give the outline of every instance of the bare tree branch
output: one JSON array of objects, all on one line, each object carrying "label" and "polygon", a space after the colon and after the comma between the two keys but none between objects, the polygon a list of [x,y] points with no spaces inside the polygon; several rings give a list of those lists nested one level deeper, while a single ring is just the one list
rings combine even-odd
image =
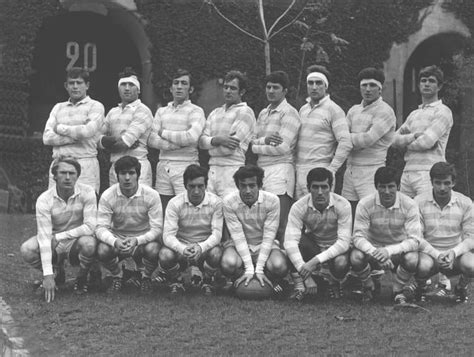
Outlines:
[{"label": "bare tree branch", "polygon": [[260,19],[264,34],[264,37],[267,41],[268,39],[269,31],[267,31],[265,19],[264,12],[263,4],[263,0],[258,0],[259,12]]},{"label": "bare tree branch", "polygon": [[[268,34],[272,35],[271,34],[276,25],[280,22],[282,18],[286,16],[286,15],[291,9],[295,4],[296,2],[296,0],[292,0],[292,2],[286,9],[275,21],[268,31]],[[303,7],[304,9],[304,6]]]},{"label": "bare tree branch", "polygon": [[226,21],[236,28],[240,31],[253,38],[265,44],[265,40],[245,30],[241,27],[225,16],[218,8],[214,3],[212,0],[204,0],[204,2],[212,6],[214,9],[218,14],[220,16]]},{"label": "bare tree branch", "polygon": [[300,11],[298,13],[290,22],[282,27],[272,34],[270,35],[269,40],[285,29],[290,26],[295,22],[296,22],[301,15],[305,10],[305,6],[308,1],[309,0],[306,0]]}]

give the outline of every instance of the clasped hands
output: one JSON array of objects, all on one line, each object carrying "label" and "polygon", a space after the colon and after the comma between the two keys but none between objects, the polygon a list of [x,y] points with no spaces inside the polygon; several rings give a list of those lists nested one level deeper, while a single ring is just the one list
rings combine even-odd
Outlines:
[{"label": "clasped hands", "polygon": [[374,252],[371,254],[374,259],[376,259],[382,269],[387,270],[392,270],[394,267],[394,265],[391,259],[390,260],[390,255],[387,249],[382,247],[380,248],[376,248]]},{"label": "clasped hands", "polygon": [[196,243],[188,246],[184,249],[183,254],[186,259],[192,262],[197,263],[200,258],[202,254],[202,249],[200,245]]},{"label": "clasped hands", "polygon": [[138,240],[134,237],[128,237],[130,238],[120,239],[116,239],[114,246],[123,254],[131,254],[134,248],[138,245]]},{"label": "clasped hands", "polygon": [[449,270],[453,268],[453,266],[455,258],[455,254],[453,250],[450,250],[440,254],[437,259],[437,261],[440,267],[444,270]]}]

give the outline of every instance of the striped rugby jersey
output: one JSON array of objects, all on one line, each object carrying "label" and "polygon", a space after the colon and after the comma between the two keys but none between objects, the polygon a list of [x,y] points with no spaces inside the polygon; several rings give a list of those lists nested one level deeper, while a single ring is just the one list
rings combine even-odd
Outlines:
[{"label": "striped rugby jersey", "polygon": [[[446,148],[453,122],[453,118],[451,110],[439,100],[435,102],[425,105],[420,105],[419,108],[411,112],[404,124],[399,129],[394,136],[393,146],[402,148],[406,147],[405,160],[406,162],[404,171],[429,171],[435,162],[445,161],[445,154]],[[409,129],[411,133],[406,135],[400,134],[400,130],[405,127]],[[417,132],[424,133],[416,139],[414,135]]]},{"label": "striped rugby jersey", "polygon": [[362,103],[351,107],[347,114],[347,119],[353,147],[346,162],[350,165],[361,166],[384,166],[388,148],[392,143],[395,132],[396,124],[396,118],[393,110],[381,97],[374,102],[364,107]]},{"label": "striped rugby jersey", "polygon": [[[122,152],[112,152],[109,160],[113,163],[123,156],[129,155],[141,160],[147,159],[148,152],[147,147],[148,137],[150,133],[153,119],[153,116],[149,108],[138,99],[137,100],[124,106],[120,104],[116,107],[110,110],[105,119],[102,129],[102,134],[116,137],[117,138],[121,137],[124,142],[129,148]],[[138,140],[138,147],[132,149],[130,148]]]},{"label": "striped rugby jersey", "polygon": [[421,225],[418,207],[415,201],[402,193],[397,191],[396,201],[393,206],[389,208],[385,208],[380,201],[379,193],[377,192],[361,199],[358,204],[356,210],[354,224],[353,243],[356,248],[367,254],[371,254],[379,247],[385,247],[390,255],[417,250],[421,236]]},{"label": "striped rugby jersey", "polygon": [[[274,110],[269,106],[261,111],[258,117],[256,127],[256,136],[252,141],[252,151],[258,155],[258,165],[262,167],[272,165],[286,163],[294,164],[294,158],[299,129],[301,125],[298,111],[284,99]],[[279,133],[283,141],[280,145],[274,146],[265,144],[265,137],[272,135],[275,131]]]},{"label": "striped rugby jersey", "polygon": [[201,248],[203,253],[207,251],[220,243],[222,235],[223,222],[222,201],[218,196],[207,191],[203,200],[198,206],[194,206],[189,200],[187,192],[183,192],[170,200],[166,209],[164,224],[163,241],[165,245],[182,254],[184,250],[189,244],[198,243]]},{"label": "striped rugby jersey", "polygon": [[440,253],[452,249],[457,257],[473,249],[474,249],[474,229],[472,200],[468,197],[456,191],[452,191],[452,196],[450,201],[442,210],[435,200],[432,191],[430,192],[416,196],[414,200],[417,202],[420,211],[424,240],[429,243],[427,252],[433,257],[437,259]]},{"label": "striped rugby jersey", "polygon": [[[205,118],[204,111],[199,106],[192,104],[190,100],[187,100],[183,103],[175,106],[173,102],[168,103],[167,107],[162,107],[157,110],[153,123],[152,130],[148,140],[149,146],[160,150],[159,158],[162,160],[179,161],[192,163],[198,161],[198,141],[204,128],[205,122]],[[157,135],[160,129],[163,130],[161,136]]]},{"label": "striped rugby jersey", "polygon": [[137,192],[129,198],[122,194],[118,182],[107,189],[102,195],[99,202],[97,220],[96,236],[101,241],[113,247],[116,239],[120,239],[128,237],[137,237],[138,245],[145,244],[153,241],[157,241],[162,234],[163,220],[162,206],[159,194],[149,186],[139,184]]},{"label": "striped rugby jersey", "polygon": [[99,136],[99,132],[104,120],[104,107],[101,103],[87,96],[75,104],[69,100],[65,102],[58,103],[54,106],[46,123],[43,135],[43,144],[53,146],[53,158],[57,158],[61,156],[70,156],[77,159],[88,158],[95,158],[97,155],[97,141]]},{"label": "striped rugby jersey", "polygon": [[295,203],[291,207],[286,228],[284,246],[290,260],[298,271],[305,264],[299,249],[299,244],[303,228],[305,233],[311,241],[321,248],[322,252],[317,256],[321,264],[335,257],[348,251],[351,242],[352,216],[350,203],[343,197],[331,192],[329,204],[322,213],[314,207],[311,194],[307,194]]},{"label": "striped rugby jersey", "polygon": [[[228,108],[224,105],[213,110],[208,116],[203,133],[199,141],[200,148],[209,150],[210,159],[208,165],[227,166],[237,166],[244,165],[245,161],[245,153],[254,134],[256,120],[253,110],[244,102],[232,105]],[[234,150],[221,146],[212,146],[211,141],[214,136],[234,136],[240,140],[240,146]]]},{"label": "striped rugby jersey", "polygon": [[[226,224],[237,251],[241,257],[244,264],[246,274],[252,274],[256,273],[263,274],[265,265],[273,245],[279,224],[280,205],[278,196],[260,189],[257,201],[250,207],[244,203],[240,197],[240,192],[236,191],[229,194],[224,198],[223,208]],[[252,262],[251,251],[255,252],[259,249],[259,253],[255,269]]]},{"label": "striped rugby jersey", "polygon": [[58,196],[55,186],[42,193],[38,198],[36,204],[37,238],[39,246],[43,272],[44,276],[53,274],[52,259],[52,249],[51,245],[53,234],[57,241],[80,238],[82,236],[88,236],[93,235],[96,224],[97,207],[95,190],[88,185],[76,183],[74,190],[74,194],[65,202],[62,198]]},{"label": "striped rugby jersey", "polygon": [[310,102],[301,107],[299,112],[301,121],[297,146],[296,163],[299,166],[313,166],[311,167],[326,166],[329,164],[328,169],[335,173],[340,168],[346,159],[352,147],[350,135],[344,111],[327,95],[317,104],[312,107]]}]

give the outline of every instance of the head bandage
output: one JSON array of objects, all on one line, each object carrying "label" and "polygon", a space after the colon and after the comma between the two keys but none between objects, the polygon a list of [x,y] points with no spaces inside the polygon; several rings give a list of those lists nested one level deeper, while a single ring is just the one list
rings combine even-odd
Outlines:
[{"label": "head bandage", "polygon": [[138,87],[139,91],[140,89],[140,82],[139,82],[137,77],[133,75],[132,76],[121,78],[120,78],[118,82],[118,86],[119,86],[124,83],[131,83]]},{"label": "head bandage", "polygon": [[328,89],[328,80],[326,76],[322,73],[318,72],[310,72],[307,77],[307,81],[311,79],[317,79],[322,80],[325,84]]},{"label": "head bandage", "polygon": [[381,82],[377,80],[373,79],[362,79],[360,83],[361,87],[363,85],[372,83],[377,85],[381,90],[383,86]]}]

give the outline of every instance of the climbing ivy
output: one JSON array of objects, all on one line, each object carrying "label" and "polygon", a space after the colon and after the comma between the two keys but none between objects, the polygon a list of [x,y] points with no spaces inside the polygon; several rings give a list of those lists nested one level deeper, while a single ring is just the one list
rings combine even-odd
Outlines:
[{"label": "climbing ivy", "polygon": [[[265,73],[262,44],[248,37],[228,24],[201,1],[186,2],[138,0],[139,13],[144,14],[148,24],[145,29],[152,44],[152,57],[154,72],[153,83],[162,100],[168,100],[169,75],[179,66],[191,69],[198,82],[217,77],[222,77],[227,70],[234,68],[245,71],[253,82],[246,100],[258,112],[265,103],[262,87],[262,81]],[[332,73],[331,92],[345,110],[359,100],[359,93],[354,80],[359,70],[369,65],[381,67],[384,61],[388,59],[392,44],[406,41],[409,35],[420,29],[419,11],[431,3],[431,0],[335,0],[326,2],[325,14],[312,11],[305,12],[301,18],[305,23],[310,24],[324,16],[328,18],[320,27],[322,32],[336,34],[350,43],[347,49],[339,52],[329,44],[325,49],[329,55],[328,67]],[[301,105],[304,98],[295,98],[296,86],[302,69],[315,62],[316,52],[310,53],[302,64],[301,33],[295,25],[276,36],[272,43],[272,69],[282,69],[288,72],[292,81],[290,91],[290,100],[297,106]],[[258,13],[250,1],[244,6],[233,1],[222,1],[218,4],[223,13],[232,14],[232,19],[241,24],[247,24],[247,29],[255,33],[259,31]],[[269,22],[281,13],[282,9],[269,6],[265,9]],[[305,89],[300,90],[304,97]]]}]

